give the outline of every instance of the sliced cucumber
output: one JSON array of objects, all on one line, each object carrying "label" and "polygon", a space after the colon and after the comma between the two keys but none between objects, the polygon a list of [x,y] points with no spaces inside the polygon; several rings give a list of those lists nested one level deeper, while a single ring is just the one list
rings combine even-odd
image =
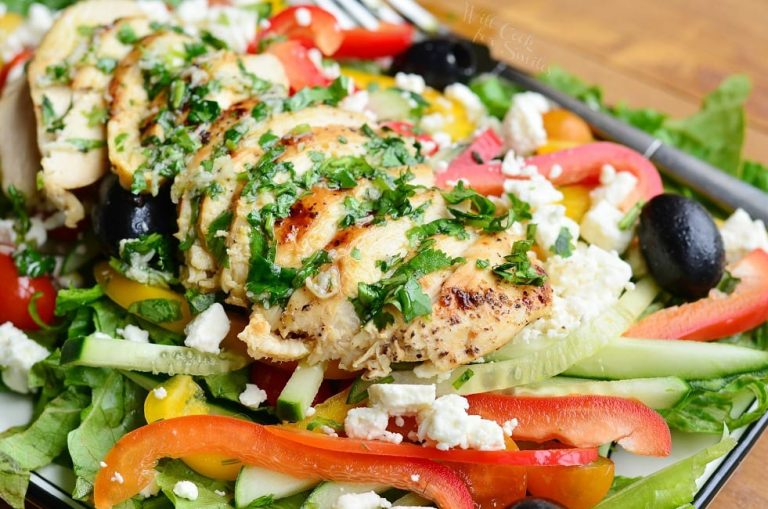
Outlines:
[{"label": "sliced cucumber", "polygon": [[380,121],[405,120],[409,118],[412,108],[408,98],[404,96],[402,92],[394,89],[380,89],[369,93],[368,108],[372,110],[377,116]]},{"label": "sliced cucumber", "polygon": [[62,348],[61,363],[68,364],[156,373],[196,375],[200,376],[230,372],[244,367],[248,361],[245,357],[226,352],[218,354],[206,353],[188,347],[161,345],[149,343],[141,343],[123,340],[90,337],[72,339],[65,342]]},{"label": "sliced cucumber", "polygon": [[728,344],[678,340],[615,338],[594,355],[575,364],[566,371],[565,375],[588,378],[618,380],[622,379],[673,376],[686,380],[694,380],[716,378],[768,368],[768,352]]},{"label": "sliced cucumber", "polygon": [[639,282],[634,289],[625,293],[614,306],[595,319],[577,328],[565,338],[528,344],[508,344],[493,354],[485,357],[493,362],[456,369],[448,380],[439,383],[436,379],[420,379],[412,372],[395,372],[391,375],[396,383],[408,383],[412,384],[437,383],[437,394],[457,393],[462,395],[501,390],[544,380],[561,373],[575,363],[593,355],[610,339],[620,336],[653,300],[658,292],[656,285],[649,278]]},{"label": "sliced cucumber", "polygon": [[388,490],[388,485],[376,484],[342,483],[341,482],[324,482],[314,489],[300,509],[333,509],[340,496],[345,494],[356,493],[365,493],[371,491],[378,493]]},{"label": "sliced cucumber", "polygon": [[646,378],[611,381],[601,381],[564,377],[554,377],[554,378],[533,384],[514,387],[503,392],[517,396],[552,397],[574,395],[595,395],[614,396],[639,400],[648,406],[655,409],[664,409],[672,407],[686,396],[690,390],[689,384],[677,377]]},{"label": "sliced cucumber", "polygon": [[278,418],[287,421],[295,422],[305,418],[307,410],[316,396],[324,376],[325,364],[308,365],[300,363],[283,389],[277,401],[276,410]]},{"label": "sliced cucumber", "polygon": [[240,472],[236,481],[234,493],[235,505],[239,508],[247,507],[253,501],[262,497],[272,496],[276,500],[292,496],[305,491],[318,484],[316,480],[303,479],[255,466],[245,466]]}]

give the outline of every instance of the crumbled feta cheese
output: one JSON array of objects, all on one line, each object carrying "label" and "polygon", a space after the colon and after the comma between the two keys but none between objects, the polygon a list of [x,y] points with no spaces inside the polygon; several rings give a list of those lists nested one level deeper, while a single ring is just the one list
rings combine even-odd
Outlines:
[{"label": "crumbled feta cheese", "polygon": [[517,154],[528,155],[532,153],[539,147],[545,144],[547,140],[547,134],[543,122],[543,114],[550,109],[549,103],[543,95],[533,92],[524,92],[513,95],[512,103],[504,118],[502,125],[502,133],[507,147],[514,149]]},{"label": "crumbled feta cheese", "polygon": [[118,329],[118,331],[122,336],[125,340],[140,343],[149,343],[149,332],[135,325],[129,324],[122,329]]},{"label": "crumbled feta cheese", "polygon": [[0,325],[0,367],[2,367],[2,380],[8,388],[20,393],[30,393],[29,380],[29,372],[33,365],[47,357],[49,353],[46,349],[28,337],[24,332],[17,328],[10,321]]},{"label": "crumbled feta cheese", "polygon": [[396,443],[402,442],[402,435],[390,432],[386,429],[389,421],[389,417],[386,411],[380,408],[366,408],[364,407],[351,409],[346,416],[344,423],[345,432],[349,438],[357,438],[369,440],[379,440],[387,442]]},{"label": "crumbled feta cheese", "polygon": [[386,499],[381,497],[373,491],[362,493],[350,493],[342,494],[334,504],[334,509],[388,509],[392,507],[390,502]]},{"label": "crumbled feta cheese", "polygon": [[554,164],[550,169],[549,178],[551,179],[555,179],[561,176],[563,172],[563,167],[559,164]]},{"label": "crumbled feta cheese", "polygon": [[405,421],[403,417],[401,416],[396,416],[395,419],[395,425],[399,427],[403,427],[405,425]]},{"label": "crumbled feta cheese", "polygon": [[422,441],[429,439],[436,442],[436,449],[447,450],[453,447],[459,447],[463,449],[494,450],[501,450],[505,448],[503,429],[494,421],[486,420],[479,416],[467,414],[469,404],[466,398],[453,394],[449,394],[436,399],[430,408],[422,411],[417,415],[418,429],[418,438]]},{"label": "crumbled feta cheese", "polygon": [[252,409],[256,409],[267,400],[267,396],[266,392],[255,384],[247,383],[244,391],[239,396],[239,401],[244,405]]},{"label": "crumbled feta cheese", "polygon": [[323,433],[329,436],[335,437],[339,437],[336,431],[332,428],[331,427],[326,425],[321,425],[318,429]]},{"label": "crumbled feta cheese", "polygon": [[101,468],[106,468],[108,466],[106,462],[102,461],[101,460],[99,464]]},{"label": "crumbled feta cheese", "polygon": [[317,410],[313,407],[311,406],[306,409],[305,413],[307,417],[311,417],[311,416],[315,415],[316,411]]},{"label": "crumbled feta cheese", "polygon": [[119,472],[115,471],[113,475],[111,476],[110,481],[119,484],[123,484],[124,482],[124,477]]},{"label": "crumbled feta cheese", "polygon": [[255,11],[245,8],[238,8],[234,6],[215,6],[209,7],[207,0],[184,0],[176,9],[175,14],[182,26],[193,35],[202,30],[207,30],[215,37],[223,41],[234,51],[240,53],[245,52],[250,42],[255,39],[258,25],[258,16]]},{"label": "crumbled feta cheese", "polygon": [[748,213],[742,209],[738,209],[720,226],[720,231],[723,241],[726,254],[727,263],[733,263],[744,257],[748,253],[756,249],[762,249],[768,253],[768,235],[765,224],[762,220],[752,220]]},{"label": "crumbled feta cheese", "polygon": [[347,111],[360,113],[366,111],[369,101],[369,94],[366,90],[361,90],[344,98],[339,104],[339,108]]},{"label": "crumbled feta cheese", "polygon": [[179,497],[187,499],[193,501],[197,500],[199,493],[198,488],[195,483],[191,481],[183,480],[184,481],[179,481],[175,484],[173,489],[173,493]]},{"label": "crumbled feta cheese", "polygon": [[432,134],[433,141],[437,144],[440,149],[443,149],[452,146],[453,141],[450,135],[444,132],[436,132]]},{"label": "crumbled feta cheese", "polygon": [[485,107],[479,97],[468,87],[461,83],[455,83],[448,86],[444,89],[444,93],[445,97],[452,99],[462,104],[470,121],[477,122],[481,120],[487,113]]},{"label": "crumbled feta cheese", "polygon": [[519,424],[518,419],[514,418],[506,421],[502,424],[502,428],[506,436],[511,437],[515,429]]},{"label": "crumbled feta cheese", "polygon": [[601,172],[600,181],[601,185],[590,192],[591,201],[593,205],[602,201],[606,201],[615,206],[621,205],[637,186],[638,180],[631,172],[618,172],[610,165],[604,165]]},{"label": "crumbled feta cheese", "polygon": [[553,292],[551,315],[541,318],[525,327],[514,339],[523,343],[531,343],[542,337],[557,338],[564,337],[583,322],[594,318],[616,302],[630,280],[632,275],[631,267],[619,257],[615,251],[608,252],[594,245],[587,246],[583,243],[578,243],[571,256],[566,258],[555,256],[548,258],[545,267]]},{"label": "crumbled feta cheese", "polygon": [[436,395],[436,390],[435,385],[395,384],[374,384],[369,387],[368,392],[371,405],[380,408],[392,416],[413,415],[427,408],[435,401]]},{"label": "crumbled feta cheese", "polygon": [[167,390],[163,387],[161,386],[153,389],[153,394],[156,399],[161,400],[165,399],[168,395]]},{"label": "crumbled feta cheese", "polygon": [[411,481],[416,482],[418,482],[420,479],[420,475],[416,474],[412,474],[410,477]]},{"label": "crumbled feta cheese", "polygon": [[149,498],[154,496],[158,494],[160,490],[160,488],[157,482],[157,471],[154,471],[154,474],[149,484],[140,490],[139,495],[144,498]]},{"label": "crumbled feta cheese", "polygon": [[581,236],[590,243],[608,251],[613,250],[622,254],[628,247],[633,237],[633,229],[622,230],[618,224],[626,214],[608,201],[604,199],[591,207],[583,217],[581,223]]},{"label": "crumbled feta cheese", "polygon": [[512,193],[521,200],[529,203],[532,209],[536,210],[542,206],[559,202],[563,199],[563,194],[554,187],[551,182],[542,176],[534,176],[529,179],[507,179],[504,183],[504,189],[506,193]]},{"label": "crumbled feta cheese", "polygon": [[25,237],[26,242],[30,242],[35,246],[39,247],[45,244],[47,240],[47,232],[44,221],[39,217],[35,216],[30,218],[30,227]]},{"label": "crumbled feta cheese", "polygon": [[312,21],[312,17],[311,13],[308,9],[301,7],[296,10],[294,14],[295,19],[298,25],[303,27],[307,27],[311,25]]},{"label": "crumbled feta cheese", "polygon": [[171,16],[165,3],[160,0],[137,0],[137,5],[151,20],[163,23],[171,21]]},{"label": "crumbled feta cheese", "polygon": [[502,173],[507,176],[514,177],[523,177],[534,178],[539,175],[536,167],[525,163],[525,158],[518,156],[514,150],[510,149],[506,153],[502,162]]},{"label": "crumbled feta cheese", "polygon": [[452,373],[452,371],[443,372],[439,371],[433,363],[429,362],[424,362],[414,367],[413,371],[417,378],[427,379],[435,377],[438,383],[449,379]]},{"label": "crumbled feta cheese", "polygon": [[428,132],[434,135],[437,132],[442,131],[446,123],[446,119],[444,115],[440,113],[429,113],[431,114],[424,115],[421,120],[420,126]]},{"label": "crumbled feta cheese", "polygon": [[230,321],[223,307],[220,303],[215,303],[198,315],[186,326],[185,331],[186,335],[185,344],[187,346],[204,352],[215,353],[219,353],[219,345],[229,332],[230,326]]},{"label": "crumbled feta cheese", "polygon": [[423,93],[426,87],[425,81],[423,77],[417,74],[413,74],[398,72],[395,77],[396,86],[401,89],[419,94]]},{"label": "crumbled feta cheese", "polygon": [[532,216],[531,223],[537,224],[535,239],[536,243],[543,248],[544,252],[548,253],[550,248],[554,245],[562,229],[566,228],[570,233],[574,243],[579,238],[580,230],[579,225],[574,221],[565,215],[566,208],[562,205],[547,204],[536,209]]}]

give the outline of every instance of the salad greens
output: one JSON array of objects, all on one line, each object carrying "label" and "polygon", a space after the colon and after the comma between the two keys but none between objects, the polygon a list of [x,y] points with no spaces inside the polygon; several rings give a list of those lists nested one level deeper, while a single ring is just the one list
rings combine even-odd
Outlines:
[{"label": "salad greens", "polygon": [[657,507],[678,507],[691,501],[698,489],[697,480],[704,472],[708,463],[723,456],[736,445],[736,440],[730,437],[724,437],[719,443],[705,449],[694,455],[647,476],[632,481],[610,494],[597,505],[594,509],[627,509]]}]

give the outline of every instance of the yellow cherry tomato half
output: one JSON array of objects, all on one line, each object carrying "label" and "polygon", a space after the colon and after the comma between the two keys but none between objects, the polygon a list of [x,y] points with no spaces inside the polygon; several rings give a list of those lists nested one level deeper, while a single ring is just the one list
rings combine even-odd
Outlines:
[{"label": "yellow cherry tomato half", "polygon": [[590,127],[581,117],[567,110],[560,108],[551,110],[543,114],[543,122],[545,130],[549,139],[564,141],[570,141],[582,144],[591,143],[594,139]]},{"label": "yellow cherry tomato half", "polygon": [[536,149],[536,153],[540,155],[545,154],[557,152],[568,149],[576,147],[581,145],[581,143],[567,140],[548,139],[546,143],[540,146]]},{"label": "yellow cherry tomato half", "polygon": [[[147,423],[189,415],[206,415],[210,413],[210,409],[206,401],[203,389],[188,375],[176,375],[149,392],[144,405],[144,412]],[[181,459],[191,468],[200,474],[212,478],[222,480],[235,480],[243,464],[237,460],[216,454],[198,454],[185,457]]]},{"label": "yellow cherry tomato half", "polygon": [[[106,295],[114,302],[130,312],[134,313],[142,301],[165,300],[178,303],[181,319],[169,322],[157,323],[158,326],[177,333],[182,333],[186,325],[192,318],[188,303],[184,296],[165,288],[151,286],[134,281],[124,276],[114,269],[106,261],[96,265],[94,269],[94,276]],[[143,318],[148,319],[148,317],[138,314]]]}]

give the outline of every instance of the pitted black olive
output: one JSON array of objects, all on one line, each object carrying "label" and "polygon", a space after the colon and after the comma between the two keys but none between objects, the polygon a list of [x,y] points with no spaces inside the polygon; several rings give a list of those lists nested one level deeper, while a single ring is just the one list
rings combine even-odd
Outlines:
[{"label": "pitted black olive", "polygon": [[115,177],[111,176],[102,181],[99,196],[99,201],[92,211],[92,220],[95,233],[107,252],[113,255],[118,254],[120,240],[136,238],[149,233],[156,233],[171,235],[177,231],[176,214],[176,208],[170,198],[169,186],[163,187],[156,197],[149,194],[135,194],[123,188]]},{"label": "pitted black olive", "polygon": [[719,231],[711,217],[704,207],[695,201],[682,196],[670,194],[663,194],[653,198],[642,209],[638,231],[641,251],[654,278],[662,288],[674,295],[689,299],[696,299],[705,296],[722,278],[725,261],[723,241]]},{"label": "pitted black olive", "polygon": [[527,497],[517,501],[510,505],[507,509],[564,509],[563,506],[555,502],[545,499],[533,497]]},{"label": "pitted black olive", "polygon": [[433,38],[416,43],[395,58],[390,69],[391,74],[399,72],[418,74],[424,78],[427,85],[440,90],[453,83],[458,82],[466,83],[472,78],[484,71],[489,70],[488,65],[491,60],[488,48],[484,46],[455,38]]}]

